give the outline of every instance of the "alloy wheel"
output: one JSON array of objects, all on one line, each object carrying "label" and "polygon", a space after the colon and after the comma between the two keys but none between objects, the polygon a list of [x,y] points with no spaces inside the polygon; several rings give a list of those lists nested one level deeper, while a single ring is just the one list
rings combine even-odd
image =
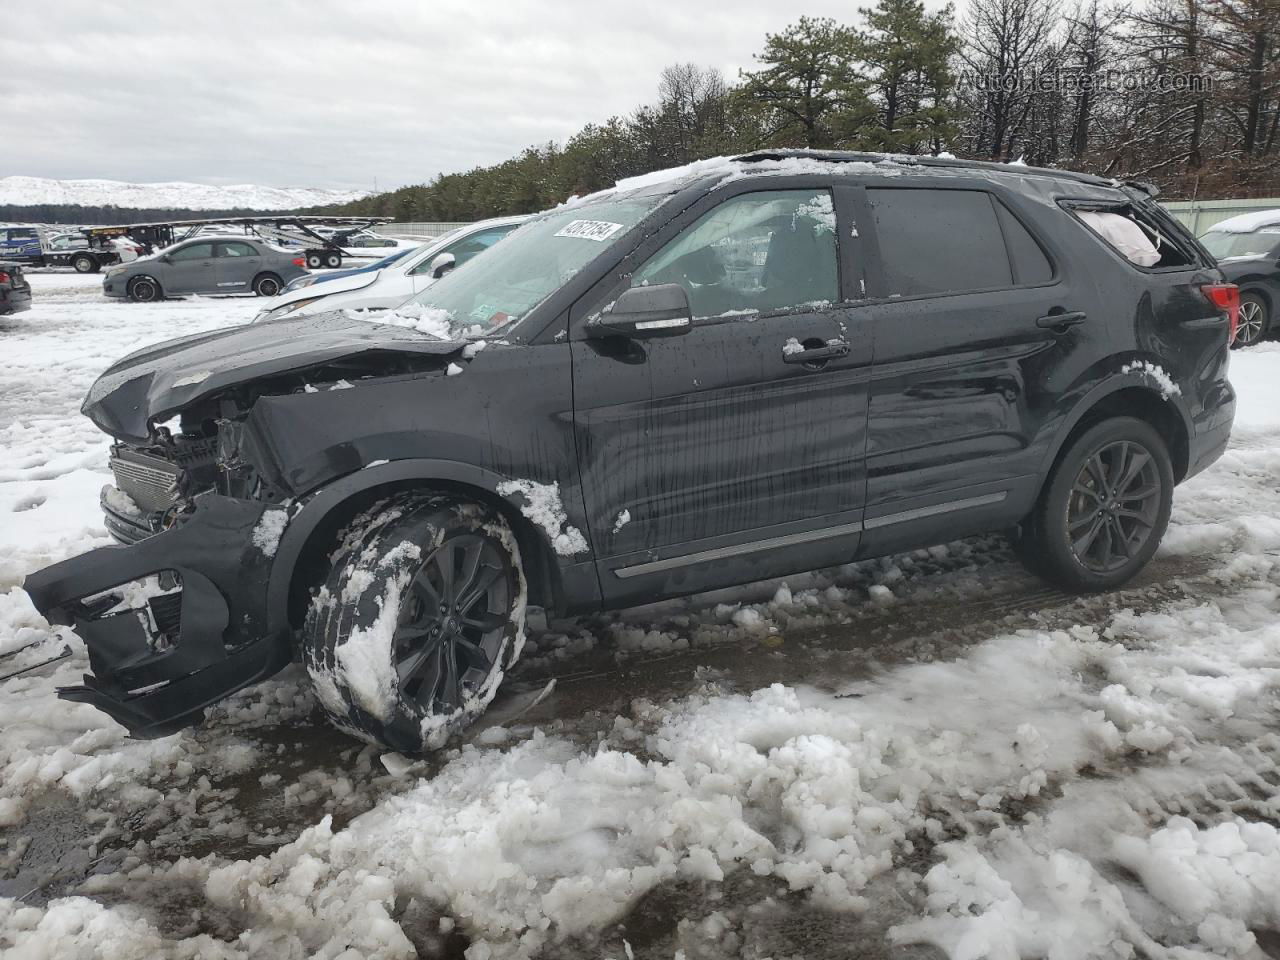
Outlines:
[{"label": "alloy wheel", "polygon": [[1265,319],[1265,313],[1262,304],[1254,300],[1242,300],[1239,307],[1239,319],[1236,337],[1237,342],[1243,345],[1250,345],[1257,341],[1262,335]]},{"label": "alloy wheel", "polygon": [[1124,566],[1141,551],[1155,527],[1161,504],[1161,478],[1155,459],[1143,445],[1131,440],[1120,440],[1105,444],[1086,458],[1073,483],[1067,509],[1067,539],[1075,559],[1084,567],[1097,573],[1109,573]]},{"label": "alloy wheel", "polygon": [[481,687],[494,668],[501,653],[510,610],[512,577],[509,560],[490,539],[476,534],[466,534],[448,540],[428,556],[411,581],[393,639],[393,657],[402,698],[428,713],[450,712],[463,705],[465,697]]}]

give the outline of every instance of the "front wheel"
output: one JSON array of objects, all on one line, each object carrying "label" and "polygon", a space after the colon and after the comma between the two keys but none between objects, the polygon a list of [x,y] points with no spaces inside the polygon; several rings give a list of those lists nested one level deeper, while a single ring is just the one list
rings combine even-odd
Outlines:
[{"label": "front wheel", "polygon": [[138,277],[130,282],[127,289],[130,298],[136,302],[152,302],[161,298],[161,290],[158,283],[150,277]]},{"label": "front wheel", "polygon": [[524,642],[526,587],[515,537],[504,518],[491,508],[450,497],[410,492],[393,496],[355,518],[342,534],[329,574],[311,601],[303,636],[304,659],[320,702],[335,725],[367,741],[409,754],[433,749],[481,715],[493,699],[506,670],[516,661]]},{"label": "front wheel", "polygon": [[1269,329],[1269,318],[1267,304],[1261,297],[1254,293],[1245,293],[1240,296],[1239,319],[1234,346],[1241,347],[1250,347],[1264,339]]},{"label": "front wheel", "polygon": [[1129,580],[1147,564],[1159,545],[1169,521],[1174,481],[1172,466],[1165,442],[1151,425],[1135,418],[1117,417],[1094,425],[1074,440],[1059,459],[1031,515],[1025,520],[1015,549],[1027,567],[1051,583],[1076,593],[1116,588]]}]

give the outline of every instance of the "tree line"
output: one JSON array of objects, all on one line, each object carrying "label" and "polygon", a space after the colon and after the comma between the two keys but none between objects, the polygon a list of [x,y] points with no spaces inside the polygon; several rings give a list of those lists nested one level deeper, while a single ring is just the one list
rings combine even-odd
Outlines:
[{"label": "tree line", "polygon": [[712,156],[773,147],[807,147],[933,154],[1061,167],[1157,183],[1167,198],[1277,196],[1280,187],[1280,0],[1148,0],[1112,5],[1096,0],[971,0],[959,19],[951,6],[930,14],[920,0],[879,0],[853,25],[804,16],[777,34],[767,34],[753,66],[729,82],[719,71],[684,62],[661,71],[656,102],[584,127],[565,142],[534,145],[502,163],[459,173],[442,173],[429,182],[311,212],[385,216],[401,221],[454,221],[536,211],[639,174]]}]

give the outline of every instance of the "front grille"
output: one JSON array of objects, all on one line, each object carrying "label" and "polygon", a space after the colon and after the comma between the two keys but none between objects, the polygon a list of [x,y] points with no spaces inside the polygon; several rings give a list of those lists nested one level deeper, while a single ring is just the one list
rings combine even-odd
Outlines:
[{"label": "front grille", "polygon": [[144,512],[163,512],[175,504],[179,498],[178,490],[179,468],[167,460],[124,448],[115,448],[109,462],[118,488],[129,496]]}]

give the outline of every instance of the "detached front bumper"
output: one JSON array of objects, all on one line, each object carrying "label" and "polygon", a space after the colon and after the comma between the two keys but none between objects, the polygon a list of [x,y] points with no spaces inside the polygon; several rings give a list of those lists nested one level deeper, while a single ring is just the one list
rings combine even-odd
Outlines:
[{"label": "detached front bumper", "polygon": [[[28,575],[24,585],[34,604],[51,622],[73,626],[86,644],[93,673],[84,676],[84,685],[59,689],[60,698],[94,705],[142,738],[162,736],[201,720],[205,708],[241,688],[270,676],[288,663],[292,654],[288,636],[267,636],[265,606],[271,561],[252,541],[266,505],[209,494],[198,498],[195,511],[177,526],[128,546],[105,546]],[[149,597],[137,584],[154,576],[178,589]]]}]

